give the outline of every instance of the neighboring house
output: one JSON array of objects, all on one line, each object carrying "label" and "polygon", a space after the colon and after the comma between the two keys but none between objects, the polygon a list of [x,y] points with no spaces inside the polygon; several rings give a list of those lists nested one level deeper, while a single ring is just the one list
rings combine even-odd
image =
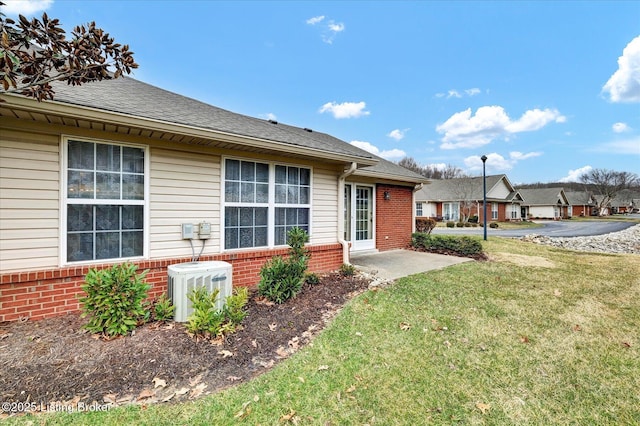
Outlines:
[{"label": "neighboring house", "polygon": [[[81,283],[90,268],[101,268],[129,260],[146,271],[152,297],[167,291],[167,266],[196,259],[226,261],[233,265],[233,285],[252,286],[258,283],[260,267],[273,256],[287,254],[286,231],[297,225],[310,234],[311,270],[318,272],[334,270],[349,259],[350,250],[386,250],[406,247],[414,227],[414,193],[427,179],[327,134],[237,114],[128,78],[75,86],[55,84],[56,101],[40,102],[17,95],[2,95],[0,138],[0,322],[29,317],[36,319],[77,310]],[[183,238],[183,224],[196,230],[193,240]],[[209,233],[198,234],[199,223],[209,224]]]},{"label": "neighboring house", "polygon": [[610,203],[611,210],[611,214],[621,214],[630,213],[634,210],[634,206],[638,209],[638,201],[640,198],[640,191],[629,189],[624,189],[619,192],[613,199]]},{"label": "neighboring house", "polygon": [[[453,179],[435,180],[416,193],[416,216],[430,217],[446,221],[463,221],[477,214],[479,222],[483,222],[483,202],[484,198],[483,187],[483,177],[466,177]],[[486,176],[487,221],[497,221],[522,220],[522,212],[521,207],[522,197],[509,181],[505,174]]]},{"label": "neighboring house", "polygon": [[568,217],[579,216],[591,216],[596,205],[595,199],[592,194],[586,191],[565,191],[565,194],[569,203],[568,210]]},{"label": "neighboring house", "polygon": [[557,220],[570,217],[568,211],[570,204],[565,193],[563,188],[533,188],[531,189],[521,189],[519,190],[524,200],[523,207],[526,211],[528,217],[536,219],[552,219]]}]

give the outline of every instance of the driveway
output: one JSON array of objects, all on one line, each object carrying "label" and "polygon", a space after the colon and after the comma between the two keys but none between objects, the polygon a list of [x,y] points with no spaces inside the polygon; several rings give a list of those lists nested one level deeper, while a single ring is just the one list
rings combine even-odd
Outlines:
[{"label": "driveway", "polygon": [[[533,221],[542,225],[542,227],[534,228],[512,229],[488,228],[487,233],[488,237],[493,236],[516,238],[531,234],[534,234],[551,237],[569,237],[601,235],[619,231],[626,229],[637,224],[633,222],[611,221],[607,220],[597,221],[574,221],[567,220],[563,221]],[[483,228],[442,228],[438,227],[433,230],[432,234],[473,235],[483,235]]]}]

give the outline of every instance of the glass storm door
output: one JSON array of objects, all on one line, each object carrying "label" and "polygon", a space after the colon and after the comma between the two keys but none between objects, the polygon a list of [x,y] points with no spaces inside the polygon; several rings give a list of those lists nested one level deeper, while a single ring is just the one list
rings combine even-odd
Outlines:
[{"label": "glass storm door", "polygon": [[352,242],[352,251],[375,249],[374,230],[373,190],[373,186],[345,184],[345,239]]}]

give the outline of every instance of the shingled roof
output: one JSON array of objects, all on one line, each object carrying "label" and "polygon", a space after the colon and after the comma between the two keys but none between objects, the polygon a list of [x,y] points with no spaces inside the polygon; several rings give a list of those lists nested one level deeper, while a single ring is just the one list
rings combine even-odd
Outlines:
[{"label": "shingled roof", "polygon": [[[479,200],[483,200],[483,176],[477,177],[470,177],[436,180],[432,180],[428,186],[417,192],[416,199],[420,201],[458,201]],[[518,196],[518,192],[513,188],[504,174],[494,175],[486,176],[487,198],[490,201],[511,201]],[[510,194],[504,199],[492,199],[490,196],[491,190],[504,178],[511,190]]]},{"label": "shingled roof", "polygon": [[277,142],[372,160],[375,156],[328,134],[244,115],[213,106],[197,100],[168,91],[129,77],[84,84],[80,86],[72,86],[62,83],[55,84],[55,101],[79,106],[86,107],[186,126]]},{"label": "shingled roof", "polygon": [[556,188],[535,188],[521,189],[519,190],[524,200],[524,205],[531,206],[557,205],[560,204],[565,205],[569,204],[568,200],[562,188],[554,187]]}]

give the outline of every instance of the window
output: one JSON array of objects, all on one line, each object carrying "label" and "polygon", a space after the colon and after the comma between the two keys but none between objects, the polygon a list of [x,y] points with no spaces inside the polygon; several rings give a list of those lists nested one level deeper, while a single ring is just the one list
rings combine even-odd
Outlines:
[{"label": "window", "polygon": [[511,207],[511,219],[518,219],[519,209],[520,211],[519,205],[515,204],[512,204]]},{"label": "window", "polygon": [[443,220],[448,221],[455,221],[459,220],[459,203],[443,203]]},{"label": "window", "polygon": [[498,203],[492,203],[491,207],[492,219],[493,220],[498,220]]},{"label": "window", "polygon": [[65,191],[66,213],[66,261],[71,262],[123,258],[143,256],[144,252],[145,182],[145,148],[72,140],[67,140],[66,145],[66,186]]},{"label": "window", "polygon": [[421,217],[423,216],[423,204],[419,202],[417,202],[416,205],[416,216]]},{"label": "window", "polygon": [[295,226],[309,232],[310,226],[311,180],[310,169],[297,167],[232,159],[226,159],[224,165],[224,216],[224,248],[229,249],[286,245],[287,232]]}]

